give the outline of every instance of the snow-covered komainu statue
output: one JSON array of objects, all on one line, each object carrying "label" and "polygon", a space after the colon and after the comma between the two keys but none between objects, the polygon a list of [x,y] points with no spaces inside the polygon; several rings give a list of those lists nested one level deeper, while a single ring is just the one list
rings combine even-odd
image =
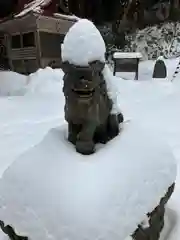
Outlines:
[{"label": "snow-covered komainu statue", "polygon": [[111,114],[113,104],[112,100],[108,96],[106,83],[103,76],[102,71],[106,64],[99,61],[91,62],[88,67],[81,67],[73,65],[67,62],[63,63],[63,69],[65,73],[64,78],[64,85],[63,90],[65,97],[65,118],[68,123],[69,128],[68,131],[68,140],[76,145],[77,151],[83,154],[90,154],[94,152],[95,147],[95,143],[105,143],[109,140],[118,135],[119,131],[119,122],[123,122],[123,116],[120,112],[117,116],[117,114]]},{"label": "snow-covered komainu statue", "polygon": [[[62,68],[65,74],[64,77],[64,85],[63,90],[65,97],[65,118],[68,123],[69,128],[68,131],[68,140],[76,145],[77,152],[84,154],[91,154],[94,152],[96,143],[105,143],[119,134],[119,123],[123,121],[123,116],[121,112],[116,109],[114,100],[111,95],[113,91],[108,81],[113,81],[112,77],[108,79],[107,73],[108,69],[105,63],[105,45],[98,31],[92,23],[84,20],[78,22],[70,29],[65,38],[62,47]],[[86,24],[86,28],[83,27],[84,21]],[[100,49],[96,49],[98,45]]]}]

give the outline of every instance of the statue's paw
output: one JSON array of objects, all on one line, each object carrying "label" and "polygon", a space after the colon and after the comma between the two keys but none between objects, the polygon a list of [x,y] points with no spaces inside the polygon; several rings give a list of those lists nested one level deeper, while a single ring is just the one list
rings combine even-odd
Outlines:
[{"label": "statue's paw", "polygon": [[109,131],[109,139],[113,139],[114,138],[119,134],[119,127],[117,126],[112,126]]},{"label": "statue's paw", "polygon": [[77,140],[75,136],[70,134],[69,133],[68,140],[68,141],[75,145],[76,144],[76,140]]},{"label": "statue's paw", "polygon": [[[112,139],[118,135],[119,133],[119,121],[120,119],[117,118],[121,117],[119,115],[117,116],[114,114],[113,114],[109,116],[108,123],[108,135],[110,139]],[[121,121],[122,120],[124,119],[121,119]],[[123,115],[122,116],[123,118]]]},{"label": "statue's paw", "polygon": [[101,134],[103,135],[99,134],[97,134],[99,135],[95,137],[95,142],[97,143],[106,144],[109,140],[108,136],[106,135],[108,134]]},{"label": "statue's paw", "polygon": [[118,123],[120,123],[124,122],[124,117],[122,113],[121,112],[117,115],[118,121]]},{"label": "statue's paw", "polygon": [[105,144],[107,143],[109,139],[107,138],[100,138],[98,141],[98,143]]},{"label": "statue's paw", "polygon": [[93,154],[95,150],[95,146],[94,142],[90,141],[86,141],[78,140],[76,143],[76,150],[77,152],[82,154],[84,155],[88,155]]}]

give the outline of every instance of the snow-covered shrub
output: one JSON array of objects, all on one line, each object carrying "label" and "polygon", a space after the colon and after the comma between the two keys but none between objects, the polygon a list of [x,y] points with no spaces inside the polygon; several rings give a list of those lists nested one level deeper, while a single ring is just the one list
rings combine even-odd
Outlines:
[{"label": "snow-covered shrub", "polygon": [[126,36],[127,41],[128,43],[123,50],[126,51],[141,52],[142,55],[144,60],[151,59],[155,59],[161,55],[167,58],[173,57],[177,56],[180,52],[180,23],[176,22],[178,23],[168,22],[170,23],[165,23],[158,25],[146,27],[145,29],[139,30],[138,30],[134,33]]},{"label": "snow-covered shrub", "polygon": [[171,58],[180,55],[180,22],[169,22],[167,23],[163,23],[156,25],[147,27],[143,29],[139,30],[139,29],[132,33],[126,33],[124,44],[118,45],[115,39],[115,35],[111,31],[111,29],[106,27],[102,32],[101,28],[101,33],[106,42],[107,50],[107,58],[108,62],[112,62],[111,61],[114,51],[135,52],[140,52],[143,56],[143,60],[150,60],[155,59],[162,55],[166,58]]}]

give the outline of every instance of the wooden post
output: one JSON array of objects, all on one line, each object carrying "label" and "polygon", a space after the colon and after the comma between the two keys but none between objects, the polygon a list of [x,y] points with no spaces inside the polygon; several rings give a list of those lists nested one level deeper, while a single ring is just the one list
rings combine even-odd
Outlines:
[{"label": "wooden post", "polygon": [[6,38],[5,42],[6,40],[7,54],[8,58],[10,67],[10,70],[14,71],[12,60],[10,52],[11,52],[11,35],[8,33],[7,33]]},{"label": "wooden post", "polygon": [[37,62],[38,68],[42,68],[41,57],[41,53],[40,38],[39,31],[36,29],[35,33],[34,31],[35,37],[35,42],[36,50],[37,58]]},{"label": "wooden post", "polygon": [[114,65],[113,76],[117,75],[116,74],[116,59],[114,59]]},{"label": "wooden post", "polygon": [[138,80],[139,74],[139,58],[137,58],[136,72],[135,75],[135,80]]}]

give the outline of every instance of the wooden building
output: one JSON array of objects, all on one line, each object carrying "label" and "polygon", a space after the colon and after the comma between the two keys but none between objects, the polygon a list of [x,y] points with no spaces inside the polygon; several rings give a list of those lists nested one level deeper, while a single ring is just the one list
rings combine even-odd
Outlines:
[{"label": "wooden building", "polygon": [[51,3],[56,1],[44,0],[37,0],[25,5],[24,9],[17,14],[11,19],[5,20],[0,23],[0,32],[3,32],[5,46],[8,58],[10,69],[19,73],[28,74],[35,71],[39,68],[43,68],[47,66],[56,67],[60,67],[61,63],[61,44],[63,41],[64,37],[68,30],[75,22],[76,18],[60,14],[56,14],[56,9],[54,4],[52,7]]}]

